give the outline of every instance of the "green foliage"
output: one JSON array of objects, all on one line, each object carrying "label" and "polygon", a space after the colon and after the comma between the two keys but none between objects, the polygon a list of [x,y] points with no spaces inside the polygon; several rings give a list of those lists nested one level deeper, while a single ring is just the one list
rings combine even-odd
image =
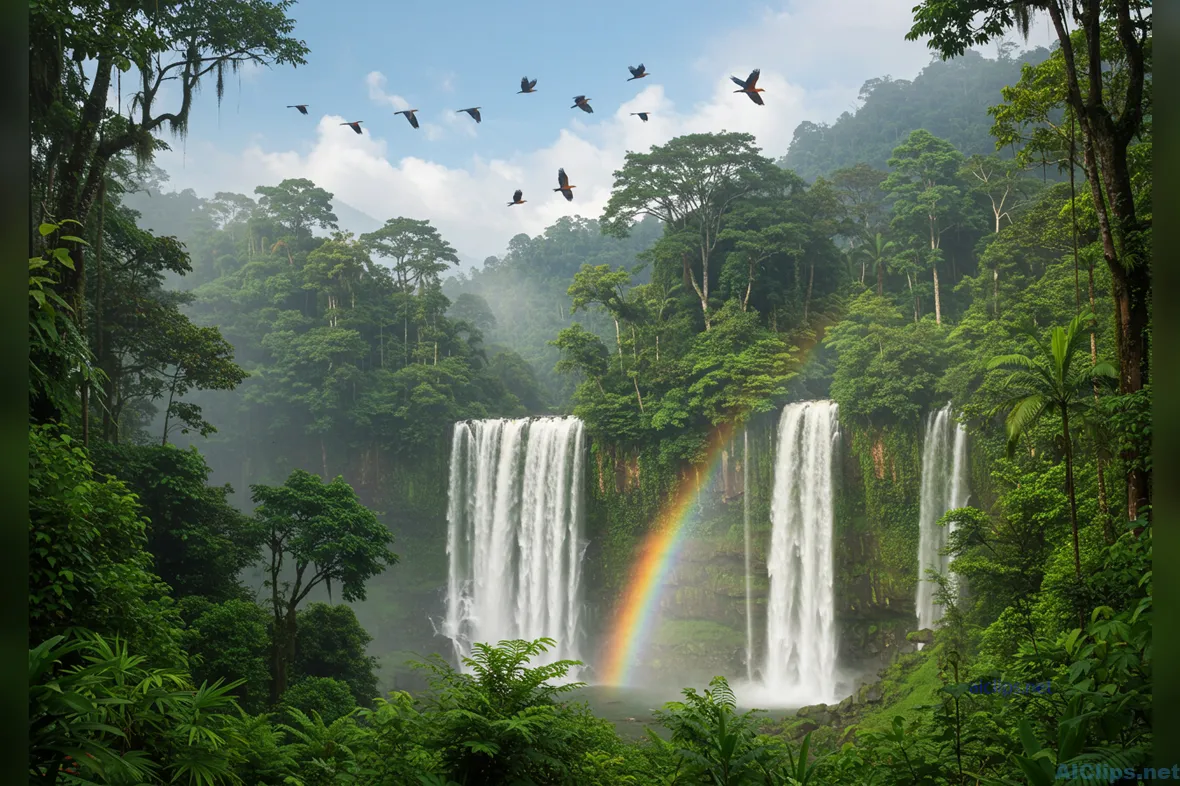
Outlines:
[{"label": "green foliage", "polygon": [[265,535],[264,542],[268,555],[265,584],[273,617],[274,657],[271,678],[271,699],[276,702],[286,689],[297,646],[298,607],[316,587],[325,586],[330,593],[335,580],[346,603],[365,600],[365,583],[399,559],[388,547],[394,539],[373,512],[361,504],[351,486],[341,476],[328,483],[303,470],[295,470],[281,487],[253,485],[251,489],[256,508],[255,516]]},{"label": "green foliage", "polygon": [[373,699],[378,693],[375,673],[376,659],[366,654],[366,647],[373,639],[359,623],[351,606],[313,603],[297,613],[298,631],[295,644],[294,672],[309,678],[331,678],[346,685],[357,706],[370,706]]},{"label": "green foliage", "polygon": [[96,474],[85,449],[61,429],[53,426],[30,427],[29,480],[30,519],[29,540],[29,616],[31,641],[45,641],[82,623],[104,636],[120,636],[141,651],[166,660],[177,657],[175,618],[169,609],[168,588],[151,572],[152,558],[146,547],[145,524],[133,493],[120,481]]},{"label": "green foliage", "polygon": [[850,303],[843,319],[825,333],[824,344],[836,353],[831,392],[831,396],[840,405],[841,417],[874,424],[903,423],[916,427],[924,413],[935,407],[938,380],[943,370],[945,333],[931,321],[907,322],[898,309],[872,292],[866,290]]},{"label": "green foliage", "polygon": [[86,782],[112,784],[157,784],[183,782],[214,785],[232,783],[232,743],[226,732],[235,706],[230,693],[236,684],[204,683],[197,687],[182,669],[150,667],[143,656],[131,655],[126,643],[79,629],[69,637],[56,636],[29,650],[30,783],[54,784],[62,771],[74,773]]},{"label": "green foliage", "polygon": [[[79,410],[70,379],[89,382],[101,382],[103,373],[93,367],[93,355],[76,323],[73,307],[54,289],[60,280],[59,267],[70,271],[75,266],[66,248],[59,246],[49,253],[29,260],[29,366],[31,409],[37,411],[39,402],[58,412],[74,414]],[[79,223],[67,219],[58,224],[43,223],[38,230],[42,237],[62,232],[66,223]],[[85,242],[75,236],[59,234],[57,240],[61,242]]]},{"label": "green foliage", "polygon": [[740,311],[735,301],[730,301],[714,318],[713,329],[699,335],[684,360],[685,376],[693,380],[688,389],[687,404],[693,412],[701,412],[713,425],[744,419],[751,415],[772,410],[784,401],[787,384],[794,375],[792,368],[796,365],[791,353],[795,350],[779,334],[771,333],[760,328],[756,314]]},{"label": "green foliage", "polygon": [[580,745],[575,724],[569,723],[570,710],[559,706],[554,698],[577,687],[581,683],[549,684],[552,680],[563,678],[575,661],[560,661],[536,667],[526,666],[530,659],[546,652],[551,640],[501,642],[499,648],[477,643],[464,664],[473,671],[471,675],[457,673],[439,661],[426,663],[433,677],[434,702],[442,725],[442,762],[453,778],[465,783],[472,779],[486,782],[532,780],[563,780],[569,777],[564,751]]},{"label": "green foliage", "polygon": [[313,228],[337,229],[337,217],[332,213],[331,202],[333,195],[304,178],[294,179],[285,179],[276,186],[257,186],[254,192],[260,196],[258,204],[261,214],[260,218],[272,220],[297,241],[310,238]]},{"label": "green foliage", "polygon": [[182,641],[189,655],[194,679],[210,682],[219,678],[241,683],[234,691],[239,707],[254,714],[264,709],[268,690],[269,676],[268,656],[271,648],[270,621],[265,609],[253,602],[237,599],[231,599],[217,604],[194,604],[199,610],[184,632]]},{"label": "green foliage", "polygon": [[200,596],[216,602],[242,596],[244,591],[239,578],[242,571],[258,562],[261,552],[261,533],[254,522],[229,504],[232,488],[207,486],[210,469],[205,460],[194,448],[183,450],[171,446],[121,445],[99,444],[92,453],[99,470],[119,477],[136,495],[141,510],[147,521],[147,548],[152,554],[156,573],[170,586],[175,597]]},{"label": "green foliage", "polygon": [[318,716],[330,727],[335,721],[348,715],[357,709],[357,703],[348,684],[338,679],[328,677],[308,676],[298,680],[281,695],[281,706],[288,712],[293,709],[312,717]]}]

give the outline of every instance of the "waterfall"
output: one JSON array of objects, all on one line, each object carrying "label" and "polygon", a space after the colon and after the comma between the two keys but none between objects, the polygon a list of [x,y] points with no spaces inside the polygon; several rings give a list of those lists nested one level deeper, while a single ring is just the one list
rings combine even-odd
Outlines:
[{"label": "waterfall", "polygon": [[543,418],[474,420],[454,424],[449,478],[447,549],[449,565],[445,617],[441,632],[451,639],[457,661],[470,654],[473,642],[496,644],[499,640],[550,637],[558,643],[539,664],[578,657],[581,565],[583,553],[582,532],[585,443],[582,422],[575,418]]},{"label": "waterfall", "polygon": [[915,606],[919,629],[932,629],[943,614],[942,607],[934,601],[938,585],[926,579],[926,569],[933,569],[941,574],[948,574],[949,557],[940,553],[946,545],[948,530],[938,526],[938,520],[949,510],[965,506],[969,496],[967,476],[966,430],[953,420],[951,407],[949,403],[927,416],[922,456],[920,508],[919,579]]},{"label": "waterfall", "polygon": [[750,500],[750,475],[748,429],[743,429],[743,453],[742,464],[744,553],[745,587],[746,645],[746,675],[748,683],[753,681],[753,629],[752,606],[751,563]]},{"label": "waterfall", "polygon": [[771,509],[772,529],[768,566],[770,586],[768,599],[766,660],[762,668],[762,683],[767,694],[779,700],[809,703],[834,701],[836,686],[836,643],[834,623],[833,508],[833,446],[839,436],[837,404],[830,401],[809,401],[786,405],[779,420]]}]

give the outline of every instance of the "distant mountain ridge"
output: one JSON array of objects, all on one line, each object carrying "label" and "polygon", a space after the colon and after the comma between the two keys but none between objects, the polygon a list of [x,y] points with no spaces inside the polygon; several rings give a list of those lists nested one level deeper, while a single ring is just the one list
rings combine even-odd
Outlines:
[{"label": "distant mountain ridge", "polygon": [[[894,149],[914,130],[921,128],[950,142],[965,155],[997,153],[988,108],[1002,102],[1001,89],[1019,81],[1023,64],[1040,64],[1051,52],[1040,47],[1012,56],[1009,50],[992,60],[971,49],[963,56],[949,61],[934,61],[912,80],[895,80],[888,76],[867,80],[858,95],[862,105],[854,112],[845,112],[832,124],[803,121],[796,127],[791,145],[780,164],[810,181],[862,162],[883,170]],[[1057,173],[1047,174],[1052,180]]]}]

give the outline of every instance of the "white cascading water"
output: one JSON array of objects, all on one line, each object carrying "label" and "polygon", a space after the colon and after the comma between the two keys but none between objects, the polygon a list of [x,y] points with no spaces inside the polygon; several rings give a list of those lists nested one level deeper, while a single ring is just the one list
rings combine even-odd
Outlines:
[{"label": "white cascading water", "polygon": [[761,668],[761,687],[767,701],[802,704],[834,701],[836,692],[836,641],[834,620],[833,509],[833,460],[835,441],[839,438],[838,407],[833,401],[809,401],[786,405],[779,420],[771,510],[772,530],[768,562],[769,585],[766,658]]},{"label": "white cascading water", "polygon": [[743,522],[744,544],[745,591],[746,640],[746,676],[747,682],[753,682],[753,629],[752,606],[750,509],[750,478],[748,430],[743,429],[743,436],[742,481],[743,485]]},{"label": "white cascading water", "polygon": [[[457,662],[470,655],[472,644],[514,639],[553,638],[557,646],[533,664],[578,658],[581,563],[585,545],[582,540],[584,454],[585,448],[583,424],[578,418],[543,418],[474,420],[454,424],[449,478],[447,551],[449,560],[446,615],[441,632],[452,640]],[[572,669],[567,679],[577,677]]]},{"label": "white cascading water", "polygon": [[950,557],[940,553],[946,544],[949,532],[954,530],[953,524],[948,528],[938,526],[938,521],[947,511],[965,506],[968,501],[966,430],[953,419],[951,403],[928,414],[922,454],[920,505],[919,577],[915,606],[919,629],[932,629],[943,615],[943,607],[934,600],[938,585],[925,577],[928,568],[947,575]]}]

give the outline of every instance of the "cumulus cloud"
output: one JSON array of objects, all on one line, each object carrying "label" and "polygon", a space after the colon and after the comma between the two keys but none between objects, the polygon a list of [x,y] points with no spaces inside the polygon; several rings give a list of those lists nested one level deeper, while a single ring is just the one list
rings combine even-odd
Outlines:
[{"label": "cumulus cloud", "polygon": [[[627,151],[643,151],[684,133],[740,131],[755,135],[765,154],[776,158],[786,153],[796,125],[803,120],[830,121],[854,107],[859,89],[866,79],[889,74],[896,78],[913,78],[932,58],[924,42],[905,42],[913,0],[830,0],[823,4],[793,0],[780,9],[766,9],[749,25],[718,36],[705,46],[694,64],[706,96],[693,106],[676,106],[666,94],[655,71],[637,96],[617,107],[599,106],[593,116],[575,116],[543,147],[494,158],[474,154],[464,166],[450,167],[416,157],[391,157],[384,137],[340,133],[339,123],[353,119],[327,115],[320,118],[312,145],[304,151],[266,149],[256,141],[237,154],[189,145],[188,158],[202,157],[198,173],[173,178],[177,187],[193,187],[201,194],[231,189],[249,193],[255,185],[293,177],[309,178],[352,206],[382,221],[395,215],[430,220],[455,245],[466,263],[502,253],[509,239],[518,233],[538,234],[562,215],[598,217],[608,201],[613,178]],[[479,128],[466,114],[444,114],[441,126],[422,121],[422,130],[431,139],[453,134],[476,137]],[[376,70],[365,77],[372,102],[396,110],[412,108],[403,97],[386,92],[386,76]],[[734,91],[729,75],[743,77],[760,66],[766,106],[758,106]],[[572,204],[553,192],[558,167],[564,167],[577,188]],[[523,189],[527,205],[509,208],[505,206],[515,188]],[[646,124],[630,113],[651,112]]]},{"label": "cumulus cloud", "polygon": [[[399,95],[387,93],[385,89],[387,82],[385,75],[378,71],[372,71],[366,77],[366,82],[371,100],[378,105],[392,107],[395,112],[417,108],[411,106],[409,102]],[[444,130],[442,126],[422,120],[419,115],[420,132],[424,133],[427,139],[433,141],[440,139],[444,136]]]}]

